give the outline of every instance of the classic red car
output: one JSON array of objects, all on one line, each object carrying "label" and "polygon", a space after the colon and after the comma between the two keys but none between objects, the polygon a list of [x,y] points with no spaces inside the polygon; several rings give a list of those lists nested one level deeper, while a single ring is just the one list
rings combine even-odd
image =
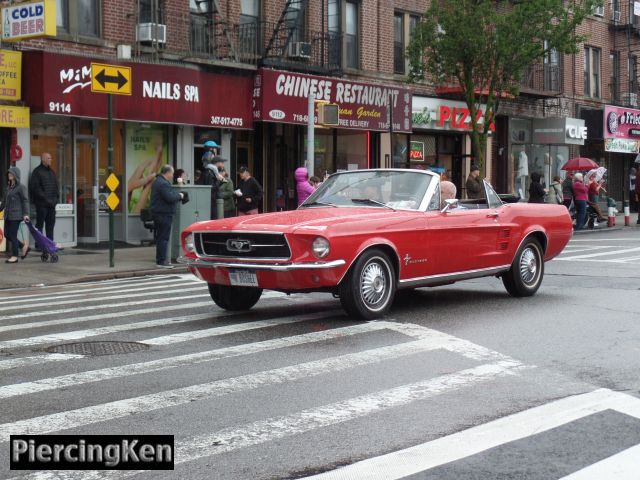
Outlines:
[{"label": "classic red car", "polygon": [[185,254],[179,261],[188,265],[190,271],[208,283],[212,299],[220,307],[230,310],[249,309],[258,301],[264,288],[284,292],[328,292],[338,295],[345,310],[352,317],[371,319],[381,316],[389,310],[397,290],[449,284],[462,280],[486,276],[500,276],[509,294],[519,297],[534,295],[543,279],[544,263],[560,253],[572,236],[572,221],[563,205],[504,203],[486,181],[483,199],[441,202],[439,176],[427,171],[393,169],[375,169],[337,173],[328,178],[297,210],[194,223],[182,233],[182,244]]}]

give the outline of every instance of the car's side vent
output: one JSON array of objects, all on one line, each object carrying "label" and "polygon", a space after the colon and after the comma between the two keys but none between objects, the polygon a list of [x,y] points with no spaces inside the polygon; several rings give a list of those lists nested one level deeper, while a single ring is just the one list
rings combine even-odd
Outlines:
[{"label": "car's side vent", "polygon": [[499,232],[499,238],[502,239],[509,239],[510,237],[510,230],[508,229],[504,229]]},{"label": "car's side vent", "polygon": [[497,250],[500,251],[504,251],[508,249],[509,245],[509,241],[511,238],[511,233],[509,229],[503,229],[498,232]]},{"label": "car's side vent", "polygon": [[500,242],[498,245],[498,250],[500,251],[504,251],[508,249],[509,242]]}]

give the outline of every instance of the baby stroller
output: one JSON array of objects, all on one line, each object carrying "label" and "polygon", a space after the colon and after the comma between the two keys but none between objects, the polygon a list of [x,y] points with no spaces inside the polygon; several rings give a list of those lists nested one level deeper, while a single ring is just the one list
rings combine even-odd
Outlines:
[{"label": "baby stroller", "polygon": [[39,245],[42,252],[40,257],[42,262],[50,261],[52,263],[57,263],[59,259],[57,253],[59,249],[58,248],[55,242],[51,240],[38,230],[35,227],[31,221],[25,222],[31,234],[34,238],[37,245]]}]

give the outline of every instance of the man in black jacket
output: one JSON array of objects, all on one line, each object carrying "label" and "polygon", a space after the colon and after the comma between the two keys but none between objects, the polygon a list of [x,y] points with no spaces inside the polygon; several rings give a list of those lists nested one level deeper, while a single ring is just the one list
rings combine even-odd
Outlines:
[{"label": "man in black jacket", "polygon": [[177,204],[183,199],[183,193],[175,191],[171,186],[174,170],[171,165],[164,165],[154,181],[151,191],[151,211],[155,226],[156,254],[156,266],[160,268],[173,268],[170,262],[167,258],[167,251],[171,230],[173,218]]},{"label": "man in black jacket", "polygon": [[258,214],[259,212],[258,207],[263,195],[263,191],[261,185],[251,175],[247,167],[242,166],[237,170],[240,177],[239,187],[235,192],[237,197],[238,212],[238,216]]},{"label": "man in black jacket", "polygon": [[41,164],[34,169],[29,180],[29,196],[36,208],[36,228],[43,233],[43,227],[46,228],[44,232],[49,239],[53,240],[56,217],[56,206],[58,202],[59,194],[59,188],[57,179],[55,173],[51,167],[52,158],[50,153],[44,152],[41,156]]}]

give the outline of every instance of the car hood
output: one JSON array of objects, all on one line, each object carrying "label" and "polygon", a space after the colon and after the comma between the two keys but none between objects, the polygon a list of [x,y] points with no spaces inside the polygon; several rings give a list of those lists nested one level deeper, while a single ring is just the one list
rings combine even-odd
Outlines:
[{"label": "car hood", "polygon": [[290,211],[236,217],[212,221],[200,222],[191,226],[190,230],[204,231],[208,230],[223,231],[248,231],[259,232],[263,231],[289,233],[297,231],[319,232],[324,231],[330,227],[342,224],[351,224],[364,221],[368,222],[383,218],[389,218],[389,215],[400,216],[415,213],[407,211],[394,211],[382,208],[372,208],[344,207],[334,208],[330,207],[324,208],[307,208]]}]

